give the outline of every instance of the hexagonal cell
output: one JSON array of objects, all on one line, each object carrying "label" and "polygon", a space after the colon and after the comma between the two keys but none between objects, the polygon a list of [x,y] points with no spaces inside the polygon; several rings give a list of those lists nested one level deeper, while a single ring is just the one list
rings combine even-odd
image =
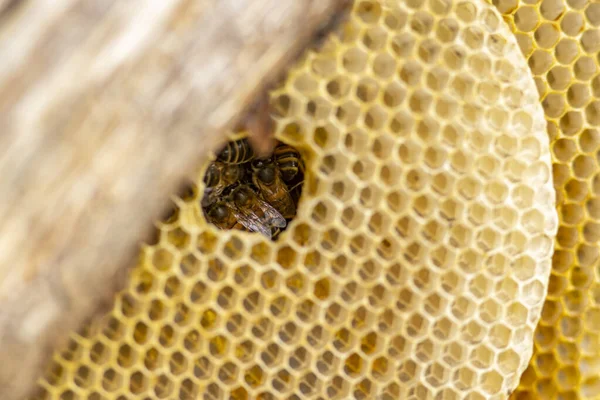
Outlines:
[{"label": "hexagonal cell", "polygon": [[368,356],[373,354],[377,352],[379,345],[379,338],[375,332],[371,332],[362,337],[361,342],[361,350],[364,354]]},{"label": "hexagonal cell", "polygon": [[224,310],[229,310],[236,306],[237,300],[238,292],[230,286],[226,286],[220,290],[217,296],[217,304]]},{"label": "hexagonal cell", "polygon": [[266,340],[270,338],[273,333],[274,329],[274,324],[268,317],[264,317],[257,320],[252,327],[251,332],[254,337],[259,340]]},{"label": "hexagonal cell", "polygon": [[427,368],[425,372],[425,380],[433,387],[438,387],[443,386],[447,382],[449,375],[448,369],[442,365],[438,363],[434,363]]},{"label": "hexagonal cell", "polygon": [[276,318],[281,318],[287,316],[292,306],[291,300],[285,296],[280,296],[274,299],[273,299],[269,308],[272,315]]},{"label": "hexagonal cell", "polygon": [[112,368],[106,369],[103,374],[101,379],[102,383],[102,387],[105,391],[109,392],[113,392],[117,390],[121,387],[123,379],[121,374]]},{"label": "hexagonal cell", "polygon": [[351,199],[354,195],[356,187],[353,183],[347,181],[341,180],[333,183],[332,188],[331,194],[337,199],[342,202],[346,202]]},{"label": "hexagonal cell", "polygon": [[331,222],[335,220],[336,214],[337,213],[336,206],[329,199],[324,199],[315,203],[310,216],[312,221],[317,224],[322,225],[330,224]]},{"label": "hexagonal cell", "polygon": [[178,334],[172,326],[167,324],[160,329],[158,337],[158,341],[162,346],[166,348],[170,347],[174,345],[177,339]]},{"label": "hexagonal cell", "polygon": [[498,358],[498,362],[499,368],[502,374],[508,374],[516,370],[521,362],[521,357],[515,350],[509,349],[499,354]]},{"label": "hexagonal cell", "polygon": [[260,314],[264,305],[264,299],[262,295],[257,291],[253,291],[248,294],[245,298],[241,299],[244,310],[249,314]]},{"label": "hexagonal cell", "polygon": [[314,322],[318,313],[318,307],[314,301],[307,299],[296,305],[296,317],[303,323],[309,323]]},{"label": "hexagonal cell", "polygon": [[452,367],[456,367],[461,364],[466,360],[467,353],[467,349],[461,344],[457,342],[451,342],[444,347],[444,352],[443,359],[447,365]]},{"label": "hexagonal cell", "polygon": [[[333,152],[325,156],[319,168],[320,172],[329,177],[337,177],[341,176],[345,177],[345,173],[347,170],[349,162],[345,155],[337,152]],[[339,191],[339,189],[334,188],[334,191]]]},{"label": "hexagonal cell", "polygon": [[272,387],[278,392],[282,394],[287,393],[295,386],[295,379],[293,375],[285,369],[281,369],[280,371],[276,373],[276,374],[272,380]]},{"label": "hexagonal cell", "polygon": [[365,256],[369,251],[372,243],[369,238],[362,234],[358,234],[351,239],[349,246],[350,250],[354,255],[358,257]]},{"label": "hexagonal cell", "polygon": [[257,365],[254,365],[244,372],[244,380],[247,385],[252,388],[256,388],[261,386],[264,382],[265,376],[264,372],[261,367]]},{"label": "hexagonal cell", "polygon": [[[83,389],[86,389],[90,387],[95,383],[96,375],[95,371],[89,367],[84,365],[78,368],[73,377],[73,381],[76,386]],[[53,384],[59,383],[60,379],[56,379],[60,371],[55,368],[53,374],[55,378],[56,383]]]},{"label": "hexagonal cell", "polygon": [[291,353],[288,359],[288,364],[290,368],[296,371],[301,371],[305,369],[311,362],[311,358],[312,358],[310,353],[306,348],[302,347],[298,347]]},{"label": "hexagonal cell", "polygon": [[459,320],[466,320],[470,318],[473,314],[475,310],[476,306],[474,302],[469,298],[464,296],[460,296],[455,299],[452,303],[451,307],[451,311],[455,318]]},{"label": "hexagonal cell", "polygon": [[304,259],[303,267],[308,271],[316,275],[322,271],[325,267],[326,261],[325,259],[318,250],[314,250],[305,254]]},{"label": "hexagonal cell", "polygon": [[191,238],[190,234],[180,227],[166,231],[166,235],[167,241],[177,249],[182,250],[188,247],[191,242]]},{"label": "hexagonal cell", "polygon": [[166,271],[170,269],[172,265],[174,258],[172,253],[168,249],[162,248],[158,248],[153,251],[152,257],[152,265],[159,271]]},{"label": "hexagonal cell", "polygon": [[365,294],[364,288],[355,281],[351,281],[344,285],[341,290],[339,295],[343,301],[347,304],[351,304],[356,302],[363,298]]},{"label": "hexagonal cell", "polygon": [[482,369],[487,369],[492,363],[494,358],[495,352],[487,347],[488,346],[480,345],[474,349],[473,349],[469,357],[470,362],[477,368]]},{"label": "hexagonal cell", "polygon": [[154,392],[156,396],[160,399],[166,399],[170,397],[174,390],[174,382],[172,382],[168,376],[163,374],[158,377],[154,386]]},{"label": "hexagonal cell", "polygon": [[478,343],[483,340],[483,339],[488,333],[488,328],[484,325],[478,321],[472,320],[462,327],[461,333],[466,341]]},{"label": "hexagonal cell", "polygon": [[268,263],[270,261],[272,254],[272,248],[265,243],[258,243],[253,246],[250,251],[250,255],[251,259],[259,263],[264,264]]},{"label": "hexagonal cell", "polygon": [[147,376],[141,371],[136,371],[131,374],[129,381],[129,389],[134,395],[139,395],[147,391],[149,384],[149,380]]},{"label": "hexagonal cell", "polygon": [[428,319],[419,314],[414,314],[408,319],[406,327],[406,332],[408,336],[415,339],[418,338],[422,338],[428,330],[430,323]]},{"label": "hexagonal cell", "polygon": [[521,326],[526,323],[528,317],[529,311],[523,304],[515,302],[509,306],[506,312],[506,317],[509,324],[516,328]]},{"label": "hexagonal cell", "polygon": [[189,400],[196,399],[198,395],[199,390],[199,386],[195,383],[189,378],[187,378],[182,381],[180,388],[179,394],[179,398],[183,400]]},{"label": "hexagonal cell", "polygon": [[245,340],[236,345],[234,349],[234,354],[235,358],[244,363],[252,360],[254,356],[256,351],[256,347],[251,340]]},{"label": "hexagonal cell", "polygon": [[218,258],[211,258],[208,262],[208,268],[206,272],[206,275],[210,281],[217,282],[223,281],[226,277],[228,270],[225,266],[225,262]]},{"label": "hexagonal cell", "polygon": [[369,303],[372,307],[382,309],[389,304],[392,297],[392,293],[388,291],[384,285],[378,284],[371,289],[371,293],[368,298]]},{"label": "hexagonal cell", "polygon": [[204,254],[210,254],[214,252],[218,243],[218,237],[211,232],[204,232],[197,236],[197,247],[200,252]]},{"label": "hexagonal cell", "polygon": [[482,320],[488,323],[492,323],[496,321],[503,316],[502,307],[496,300],[492,299],[488,299],[480,306],[479,310],[480,316]]},{"label": "hexagonal cell", "polygon": [[330,252],[335,253],[339,251],[344,242],[344,234],[337,229],[333,228],[329,229],[322,234],[322,238],[320,243],[320,247],[326,252]]},{"label": "hexagonal cell", "polygon": [[260,355],[261,359],[267,367],[273,367],[278,365],[283,357],[284,352],[280,346],[274,343],[270,343]]},{"label": "hexagonal cell", "polygon": [[350,90],[351,82],[348,78],[343,75],[340,75],[333,77],[327,82],[326,89],[327,92],[332,99],[337,100],[346,97]]},{"label": "hexagonal cell", "polygon": [[364,361],[359,354],[354,353],[347,357],[344,363],[344,367],[343,369],[347,376],[351,378],[361,375],[364,367]]},{"label": "hexagonal cell", "polygon": [[168,278],[165,282],[164,287],[164,291],[165,295],[169,298],[177,297],[181,294],[182,290],[183,290],[181,281],[177,277],[173,276]]},{"label": "hexagonal cell", "polygon": [[458,389],[463,390],[467,390],[473,387],[477,380],[477,372],[470,368],[465,366],[457,370],[454,374],[453,379],[454,383]]},{"label": "hexagonal cell", "polygon": [[317,325],[307,333],[307,342],[315,349],[319,349],[323,347],[328,341],[330,333],[324,329],[321,325]]},{"label": "hexagonal cell", "polygon": [[353,316],[350,322],[352,327],[356,331],[362,331],[366,329],[371,326],[372,322],[374,319],[374,314],[364,306],[360,306],[354,311]]},{"label": "hexagonal cell", "polygon": [[435,317],[444,314],[446,310],[447,300],[443,297],[436,293],[427,297],[424,301],[424,310],[431,316]]},{"label": "hexagonal cell", "polygon": [[62,392],[60,396],[60,400],[75,400],[80,398],[71,390],[66,390]]},{"label": "hexagonal cell", "polygon": [[278,333],[279,338],[281,339],[283,343],[290,345],[297,342],[300,336],[300,332],[298,326],[291,322],[287,323],[281,327]]},{"label": "hexagonal cell", "polygon": [[300,274],[301,273],[297,273],[292,275],[286,279],[286,286],[290,291],[293,295],[299,296],[306,291],[306,284],[304,275]]},{"label": "hexagonal cell", "polygon": [[416,346],[414,350],[415,357],[414,358],[421,363],[428,363],[428,360],[437,359],[437,346],[435,346],[433,341],[429,339],[426,339],[419,342]]},{"label": "hexagonal cell", "polygon": [[378,130],[383,128],[388,122],[388,118],[386,110],[379,106],[373,106],[369,109],[368,109],[364,115],[364,125],[370,130]]},{"label": "hexagonal cell", "polygon": [[128,344],[124,344],[119,347],[117,362],[122,368],[129,368],[133,366],[137,362],[138,356],[137,352]]},{"label": "hexagonal cell", "polygon": [[417,365],[414,361],[409,359],[409,360],[402,362],[397,369],[398,378],[399,378],[401,382],[406,383],[413,383],[416,377],[417,378],[419,373],[419,369]]},{"label": "hexagonal cell", "polygon": [[491,395],[499,392],[502,386],[503,378],[498,371],[490,371],[483,374],[480,378],[480,382],[484,391]]},{"label": "hexagonal cell", "polygon": [[208,349],[211,355],[216,358],[222,358],[227,353],[230,343],[227,337],[222,335],[218,335],[211,338],[208,343]]},{"label": "hexagonal cell", "polygon": [[362,44],[367,48],[372,51],[376,51],[381,49],[386,46],[388,38],[387,32],[383,29],[377,26],[370,26],[365,32],[362,39]]},{"label": "hexagonal cell", "polygon": [[207,357],[203,356],[195,360],[193,373],[195,377],[201,380],[205,380],[212,376],[214,366]]},{"label": "hexagonal cell", "polygon": [[362,400],[367,400],[373,397],[373,388],[374,390],[373,384],[369,379],[365,378],[359,382],[354,386],[353,396],[357,399]]},{"label": "hexagonal cell", "polygon": [[372,361],[371,368],[371,375],[377,380],[381,382],[385,381],[389,376],[391,372],[391,364],[389,360],[385,357],[379,357]]}]

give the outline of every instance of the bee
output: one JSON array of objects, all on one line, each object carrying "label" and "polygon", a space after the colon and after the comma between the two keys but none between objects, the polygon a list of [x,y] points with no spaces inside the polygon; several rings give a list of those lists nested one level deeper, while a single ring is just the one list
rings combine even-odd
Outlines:
[{"label": "bee", "polygon": [[299,173],[304,173],[304,164],[298,151],[292,147],[286,144],[281,143],[276,146],[274,153],[274,159],[281,172],[282,178],[286,183],[290,183],[297,177]]},{"label": "bee", "polygon": [[252,162],[252,170],[253,168],[252,180],[253,184],[258,188],[260,193],[264,200],[273,206],[284,218],[289,219],[293,218],[296,213],[296,206],[285,182],[283,181],[280,170],[270,157],[267,159],[257,159]]},{"label": "bee", "polygon": [[211,164],[207,170],[204,180],[206,187],[202,201],[202,206],[205,207],[215,203],[227,187],[234,184],[243,178],[244,174],[244,170],[238,164],[224,164],[226,163],[216,161]]},{"label": "bee", "polygon": [[272,206],[259,197],[249,185],[245,184],[236,187],[229,196],[230,201],[226,203],[240,224],[250,231],[255,232],[259,232],[269,238],[272,238],[272,228],[285,228],[287,223],[284,217]]},{"label": "bee", "polygon": [[254,152],[252,148],[246,139],[240,139],[240,140],[229,142],[223,150],[219,154],[216,158],[220,161],[227,164],[242,164],[252,160],[254,157]]},{"label": "bee", "polygon": [[206,213],[208,221],[212,223],[220,229],[224,230],[236,228],[241,230],[245,230],[244,226],[239,222],[235,214],[232,210],[230,206],[225,202],[221,201],[216,203],[209,207]]}]

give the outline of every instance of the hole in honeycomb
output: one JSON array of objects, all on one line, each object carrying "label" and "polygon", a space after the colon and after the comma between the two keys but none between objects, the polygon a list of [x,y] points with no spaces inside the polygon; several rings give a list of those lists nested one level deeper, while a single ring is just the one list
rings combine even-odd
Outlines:
[{"label": "hole in honeycomb", "polygon": [[[205,189],[201,204],[205,219],[222,231],[232,229],[250,232],[258,232],[275,241],[287,227],[296,214],[303,187],[305,166],[301,153],[293,147],[278,141],[272,155],[261,158],[256,157],[248,141],[243,138],[228,142],[224,148],[208,166],[204,178]],[[242,256],[244,249],[241,239],[234,237],[225,244],[224,254],[229,258],[235,260]],[[325,147],[329,141],[333,140],[331,128],[321,127],[315,130],[315,142],[321,147]],[[176,247],[186,246],[190,236],[180,229],[171,233]],[[168,265],[171,260],[161,260],[157,268]]]}]

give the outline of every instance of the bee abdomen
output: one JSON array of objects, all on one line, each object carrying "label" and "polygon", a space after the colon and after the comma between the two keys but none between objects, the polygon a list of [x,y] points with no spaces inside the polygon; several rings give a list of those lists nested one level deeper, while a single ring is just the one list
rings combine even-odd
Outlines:
[{"label": "bee abdomen", "polygon": [[304,166],[300,158],[300,154],[294,149],[286,145],[276,147],[275,152],[275,156],[276,162],[282,174],[284,181],[288,182],[295,178],[299,172],[304,173]]},{"label": "bee abdomen", "polygon": [[204,183],[205,183],[207,187],[212,187],[216,185],[220,180],[220,171],[213,165],[215,164],[211,164],[207,171],[204,179]]},{"label": "bee abdomen", "polygon": [[248,162],[254,158],[254,152],[249,144],[246,139],[242,139],[237,141],[228,143],[226,147],[223,150],[217,157],[220,161],[230,164],[240,164]]},{"label": "bee abdomen", "polygon": [[281,175],[284,181],[288,182],[295,178],[299,171],[299,164],[295,162],[290,162],[290,163],[278,166],[281,172]]}]

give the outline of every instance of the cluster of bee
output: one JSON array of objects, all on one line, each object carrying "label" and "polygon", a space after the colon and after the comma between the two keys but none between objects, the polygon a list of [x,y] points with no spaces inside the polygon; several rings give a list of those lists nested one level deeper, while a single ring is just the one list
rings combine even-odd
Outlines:
[{"label": "cluster of bee", "polygon": [[257,158],[246,138],[229,143],[209,166],[204,178],[205,190],[201,204],[206,219],[220,229],[237,229],[260,233],[274,240],[285,229],[287,224],[295,215],[304,177],[304,167],[299,152],[292,147],[283,143],[278,143],[270,157]]}]

